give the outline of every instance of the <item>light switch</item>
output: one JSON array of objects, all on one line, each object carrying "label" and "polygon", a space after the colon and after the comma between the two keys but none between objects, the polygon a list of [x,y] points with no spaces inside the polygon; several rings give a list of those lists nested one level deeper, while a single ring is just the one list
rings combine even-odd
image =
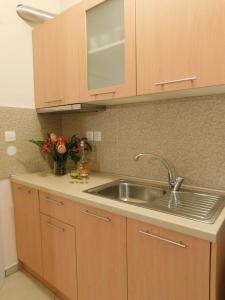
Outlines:
[{"label": "light switch", "polygon": [[94,141],[98,141],[98,142],[102,141],[102,138],[101,131],[95,131],[94,134]]},{"label": "light switch", "polygon": [[86,133],[86,137],[89,141],[93,141],[94,139],[94,132],[92,131],[87,131]]},{"label": "light switch", "polygon": [[14,131],[5,131],[5,142],[15,142],[16,140],[16,132]]}]

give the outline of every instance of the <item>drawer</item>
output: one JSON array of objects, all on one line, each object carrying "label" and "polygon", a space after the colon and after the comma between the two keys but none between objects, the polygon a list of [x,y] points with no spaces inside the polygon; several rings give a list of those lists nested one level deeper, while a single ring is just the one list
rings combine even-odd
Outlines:
[{"label": "drawer", "polygon": [[40,212],[44,214],[64,222],[71,225],[75,225],[75,204],[71,201],[61,197],[53,195],[49,193],[39,191],[40,207]]}]

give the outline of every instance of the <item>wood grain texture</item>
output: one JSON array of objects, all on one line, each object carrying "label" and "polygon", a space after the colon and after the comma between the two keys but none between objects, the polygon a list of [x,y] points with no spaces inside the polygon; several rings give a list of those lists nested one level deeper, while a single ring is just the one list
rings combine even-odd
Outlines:
[{"label": "wood grain texture", "polygon": [[70,225],[74,225],[75,223],[75,205],[73,201],[68,200],[61,197],[50,194],[45,192],[39,191],[40,205],[40,212],[44,214],[64,222]]},{"label": "wood grain texture", "polygon": [[71,300],[61,292],[48,282],[41,276],[38,274],[28,266],[25,264],[21,262],[19,262],[20,264],[21,270],[24,270],[30,274],[35,278],[38,280],[49,289],[56,295],[61,299],[59,300]]},{"label": "wood grain texture", "polygon": [[74,227],[70,226],[51,218],[41,214],[42,248],[43,246],[43,278],[58,290],[65,295],[71,300],[77,299],[77,289],[76,266],[76,259],[75,236],[75,231]]},{"label": "wood grain texture", "polygon": [[[138,95],[152,93],[183,89],[220,85],[225,83],[225,65],[220,63],[224,60],[225,42],[225,2],[222,0],[201,0],[181,1],[177,0],[169,1],[162,0],[156,1],[142,0],[137,2],[137,67],[138,89]],[[175,80],[192,76],[196,76],[197,80],[159,86],[155,86],[155,83],[164,81]]]},{"label": "wood grain texture", "polygon": [[[127,275],[126,252],[126,218],[104,211],[91,207],[81,205],[77,205],[77,226],[77,251],[78,273],[78,299],[85,300],[116,300],[127,300]],[[108,222],[81,213],[85,210],[88,210],[93,213],[102,217],[108,217],[112,220]]]},{"label": "wood grain texture", "polygon": [[37,26],[33,31],[33,45],[34,67],[35,92],[36,104],[37,107],[43,107],[54,106],[79,102],[79,65],[80,65],[78,53],[79,49],[80,36],[81,6],[78,4],[46,23]]},{"label": "wood grain texture", "polygon": [[75,103],[79,102],[79,70],[80,66],[79,53],[80,38],[81,32],[80,33],[81,19],[81,4],[77,4],[64,12],[60,15],[62,27],[62,39],[61,43],[63,44],[63,68],[61,80],[61,83],[63,87],[63,94],[64,102],[67,104]]},{"label": "wood grain texture", "polygon": [[17,249],[18,259],[24,263],[32,268],[35,272],[41,276],[43,272],[42,260],[41,247],[41,231],[40,226],[39,203],[38,194],[37,190],[32,189],[18,184],[12,183],[13,198],[14,204],[15,223],[16,235]]},{"label": "wood grain texture", "polygon": [[61,105],[64,103],[63,98],[62,78],[63,62],[63,46],[62,39],[63,35],[61,17],[57,16],[52,20],[36,27],[33,31],[33,51],[34,73],[35,91],[35,95],[36,107],[44,107]]},{"label": "wood grain texture", "polygon": [[[128,286],[128,300],[180,300],[209,300],[210,249],[210,243],[190,237],[132,220],[128,220]],[[175,245],[139,234],[139,230],[149,231],[151,233],[176,242],[181,242],[187,245],[187,248],[181,248]]]},{"label": "wood grain texture", "polygon": [[116,86],[111,86],[94,90],[88,90],[88,74],[87,51],[87,39],[86,18],[86,14],[89,9],[92,9],[98,5],[100,5],[106,1],[104,0],[86,0],[82,2],[82,14],[81,31],[82,33],[80,47],[80,61],[81,65],[80,72],[80,97],[83,102],[110,99],[114,99],[123,97],[136,96],[136,57],[135,34],[135,0],[124,0],[125,22],[124,26],[125,34],[125,80],[124,84]]},{"label": "wood grain texture", "polygon": [[211,254],[211,296],[210,300],[224,300],[225,298],[225,286],[224,282],[225,278],[225,231],[224,229],[220,232],[217,243],[212,243]]}]

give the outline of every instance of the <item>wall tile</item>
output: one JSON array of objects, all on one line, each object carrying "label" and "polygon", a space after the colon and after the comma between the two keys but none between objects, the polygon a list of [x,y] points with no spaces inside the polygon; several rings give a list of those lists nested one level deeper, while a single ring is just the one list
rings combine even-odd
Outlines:
[{"label": "wall tile", "polygon": [[144,178],[166,180],[166,172],[158,161],[144,159],[135,163],[133,159],[134,155],[140,152],[152,152],[160,155],[167,160],[173,168],[176,174],[185,177],[186,183],[199,186],[217,188],[225,188],[225,95],[217,95],[215,96],[206,96],[182,99],[167,100],[138,104],[132,104],[113,106],[108,107],[105,112],[88,114],[65,114],[62,118],[62,129],[64,133],[70,135],[74,132],[80,132],[84,135],[87,130],[98,130],[102,131],[103,142],[94,144],[94,150],[91,156],[92,160],[92,169],[116,173]]},{"label": "wall tile", "polygon": [[[0,107],[0,174],[0,178],[5,177],[11,174],[29,172],[34,172],[44,170],[49,168],[48,161],[43,158],[36,146],[28,142],[29,139],[41,139],[47,136],[47,132],[54,131],[61,134],[61,116],[55,115],[47,115],[37,116],[35,109],[10,108]],[[7,130],[15,130],[17,135],[17,141],[14,143],[6,143],[4,140],[4,132]],[[17,148],[17,155],[10,157],[6,152],[6,150],[9,145],[15,145]]]}]

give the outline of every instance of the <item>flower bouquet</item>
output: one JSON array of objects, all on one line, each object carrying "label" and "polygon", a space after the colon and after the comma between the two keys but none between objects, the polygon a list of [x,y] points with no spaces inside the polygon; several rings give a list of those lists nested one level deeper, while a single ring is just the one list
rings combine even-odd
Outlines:
[{"label": "flower bouquet", "polygon": [[56,134],[52,133],[48,135],[47,140],[30,140],[30,142],[38,146],[41,152],[42,153],[48,155],[54,162],[54,175],[62,175],[66,174],[66,162],[68,157],[76,163],[80,160],[81,154],[80,144],[83,139],[85,142],[85,146],[86,150],[90,150],[91,152],[91,147],[86,138],[80,138],[76,135],[74,135],[70,138],[65,136],[59,136],[59,138]]}]

